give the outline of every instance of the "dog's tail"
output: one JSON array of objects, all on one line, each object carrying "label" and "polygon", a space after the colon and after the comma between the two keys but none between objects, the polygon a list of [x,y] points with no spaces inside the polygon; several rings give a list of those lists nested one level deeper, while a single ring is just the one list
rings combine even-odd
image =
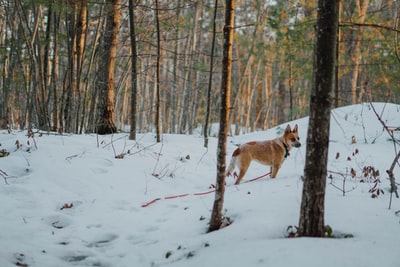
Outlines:
[{"label": "dog's tail", "polygon": [[232,172],[235,168],[237,161],[237,156],[239,153],[239,148],[237,148],[233,153],[231,158],[230,163],[226,171],[226,176],[230,176],[232,173]]}]

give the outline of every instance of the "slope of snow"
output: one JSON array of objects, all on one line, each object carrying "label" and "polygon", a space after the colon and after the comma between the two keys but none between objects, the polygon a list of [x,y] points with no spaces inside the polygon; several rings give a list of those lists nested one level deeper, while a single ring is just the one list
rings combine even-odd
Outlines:
[{"label": "slope of snow", "polygon": [[[395,147],[371,108],[370,103],[334,109],[332,113],[328,171],[332,178],[327,179],[325,222],[333,228],[335,237],[351,234],[353,238],[286,238],[289,226],[295,227],[299,220],[308,118],[290,122],[293,127],[297,122],[303,146],[298,149],[294,148],[275,179],[265,178],[235,186],[233,178],[228,177],[224,205],[225,213],[234,223],[221,230],[206,234],[214,197],[210,187],[216,180],[216,153],[217,139],[211,137],[208,150],[203,147],[203,138],[199,135],[163,135],[162,142],[157,144],[152,133],[140,135],[136,141],[128,140],[128,135],[123,133],[110,136],[40,134],[36,132],[34,137],[28,137],[26,131],[0,131],[0,148],[10,152],[9,156],[0,158],[0,214],[0,266],[103,266],[218,266],[295,266],[345,266],[358,267],[375,266],[400,267],[400,259],[397,251],[400,247],[400,207],[400,200],[394,197],[389,210],[390,186],[386,172],[396,155]],[[271,139],[280,136],[287,123],[273,129],[229,138],[227,161],[236,145],[253,140]],[[374,106],[387,126],[400,127],[400,105],[375,103]],[[378,187],[380,195],[372,199],[370,191],[375,185],[374,180],[363,177],[363,168],[370,166],[380,172]],[[243,180],[248,180],[264,174],[270,169],[254,162]],[[400,169],[398,164],[393,171],[399,182]],[[16,140],[23,146],[17,149]],[[354,179],[351,175],[352,168],[356,175]],[[398,131],[395,138],[400,138]]]}]

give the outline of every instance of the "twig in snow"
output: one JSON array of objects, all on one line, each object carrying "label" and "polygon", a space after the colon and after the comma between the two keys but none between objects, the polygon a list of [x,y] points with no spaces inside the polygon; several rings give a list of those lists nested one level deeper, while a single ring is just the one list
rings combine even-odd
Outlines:
[{"label": "twig in snow", "polygon": [[4,178],[5,184],[8,184],[7,178],[9,178],[9,177],[7,173],[0,169],[0,176],[2,176]]},{"label": "twig in snow", "polygon": [[153,174],[151,174],[155,177],[160,178],[160,175],[156,173],[156,169],[157,169],[159,163],[160,157],[162,154],[163,145],[165,144],[161,143],[160,152],[155,155],[157,155],[156,159],[156,163],[154,167]]}]

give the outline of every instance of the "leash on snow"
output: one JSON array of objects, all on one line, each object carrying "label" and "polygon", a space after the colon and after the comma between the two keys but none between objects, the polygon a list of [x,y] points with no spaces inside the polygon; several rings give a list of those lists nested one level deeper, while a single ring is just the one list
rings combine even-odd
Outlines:
[{"label": "leash on snow", "polygon": [[[191,195],[195,196],[199,196],[209,194],[215,192],[215,185],[211,184],[210,188],[214,188],[214,189],[207,191],[203,192],[199,192],[191,194],[187,193],[185,194],[175,195],[164,197],[156,198],[148,202],[141,205],[142,208],[147,207],[151,205],[160,200],[166,200],[184,197]],[[267,173],[262,175],[255,178],[244,181],[241,183],[249,183],[263,178],[271,174],[271,172],[269,172]]]}]

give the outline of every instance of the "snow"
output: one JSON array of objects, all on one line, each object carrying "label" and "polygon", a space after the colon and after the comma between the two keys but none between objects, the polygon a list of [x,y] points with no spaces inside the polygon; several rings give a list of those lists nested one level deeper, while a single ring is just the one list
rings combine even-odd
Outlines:
[{"label": "snow", "polygon": [[[153,133],[139,135],[136,141],[129,140],[126,133],[105,136],[87,135],[61,135],[54,133],[43,133],[28,137],[26,131],[0,131],[0,148],[10,152],[9,156],[0,158],[0,266],[102,266],[267,266],[342,266],[361,267],[372,266],[399,267],[400,263],[398,253],[400,239],[400,200],[393,196],[390,210],[390,186],[386,171],[391,165],[397,150],[374,113],[369,103],[334,109],[332,113],[328,169],[333,179],[327,179],[325,219],[326,224],[331,226],[337,238],[287,238],[289,226],[298,226],[302,188],[302,175],[304,166],[308,117],[288,123],[293,126],[298,123],[302,147],[291,151],[276,179],[265,178],[235,186],[232,178],[228,177],[224,206],[225,215],[234,221],[231,225],[218,231],[206,233],[214,199],[214,193],[195,195],[209,192],[216,179],[216,138],[210,138],[209,149],[203,148],[203,138],[199,135],[162,135],[162,143],[156,143]],[[247,141],[270,139],[280,136],[287,123],[268,130],[228,138],[228,161],[236,145]],[[374,107],[388,126],[400,127],[400,105],[379,103],[374,103]],[[363,166],[372,166],[380,172],[378,188],[385,192],[373,199],[369,190],[375,185],[370,178],[360,183]],[[268,167],[253,163],[243,180],[247,180],[268,173]],[[332,186],[331,182],[342,189],[344,177],[346,194]],[[398,164],[393,170],[398,182],[400,169]],[[353,167],[358,176],[351,178],[350,171]],[[15,144],[17,140],[23,145],[18,150]],[[166,197],[189,194],[175,199]],[[161,199],[142,207],[156,198]],[[342,238],[350,233],[352,238]],[[114,157],[123,154],[123,159]],[[353,135],[357,142],[352,144]]]}]

